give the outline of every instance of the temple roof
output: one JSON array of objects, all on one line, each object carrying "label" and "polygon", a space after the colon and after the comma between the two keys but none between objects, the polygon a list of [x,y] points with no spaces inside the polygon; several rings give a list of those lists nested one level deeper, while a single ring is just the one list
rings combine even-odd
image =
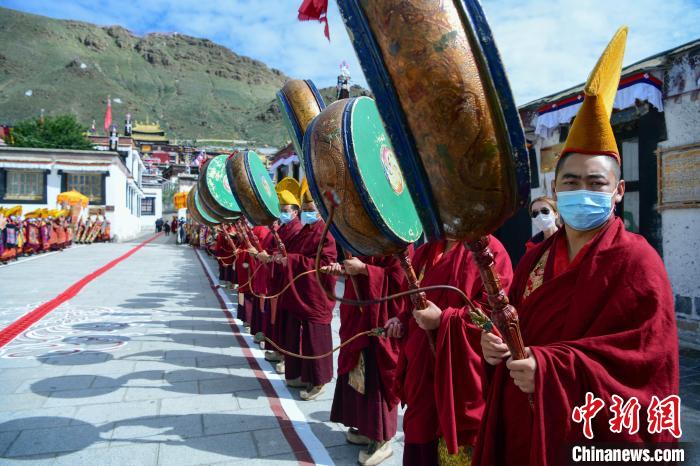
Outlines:
[{"label": "temple roof", "polygon": [[152,123],[139,123],[138,121],[134,121],[132,128],[132,132],[137,133],[147,133],[164,134],[164,130],[160,126],[158,122]]}]

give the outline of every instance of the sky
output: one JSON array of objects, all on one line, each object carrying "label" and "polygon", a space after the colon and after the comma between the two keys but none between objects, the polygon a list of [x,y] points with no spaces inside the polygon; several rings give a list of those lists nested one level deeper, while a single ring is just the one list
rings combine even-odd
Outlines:
[{"label": "sky", "polygon": [[[628,25],[630,30],[624,64],[629,64],[700,37],[700,0],[484,0],[482,4],[488,18],[518,106],[583,82],[610,38],[619,26]],[[323,36],[323,26],[317,22],[299,22],[296,18],[300,0],[0,0],[0,6],[56,18],[80,20],[102,25],[120,25],[139,35],[155,32],[176,32],[208,39],[228,47],[237,53],[260,60],[292,77],[312,79],[320,87],[335,85],[340,63],[345,60],[349,64],[353,83],[367,86],[334,0],[329,1],[330,42]]]}]

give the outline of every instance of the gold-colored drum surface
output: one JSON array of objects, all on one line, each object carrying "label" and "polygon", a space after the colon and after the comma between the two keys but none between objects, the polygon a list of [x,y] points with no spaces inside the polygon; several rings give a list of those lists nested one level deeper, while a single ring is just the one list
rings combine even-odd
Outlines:
[{"label": "gold-colored drum surface", "polygon": [[[457,239],[475,238],[493,231],[518,208],[519,198],[514,153],[503,118],[479,45],[472,32],[461,1],[407,0],[343,0],[339,2],[351,34],[361,29],[353,26],[361,23],[371,31],[371,38],[363,41],[351,36],[363,65],[381,63],[383,76],[368,76],[368,80],[379,95],[381,85],[397,102],[396,108],[377,97],[380,110],[386,123],[388,114],[400,115],[394,122],[403,118],[408,128],[398,124],[386,127],[394,142],[399,131],[411,147],[419,155],[419,164],[425,175],[415,173],[413,179],[430,185],[433,206],[416,205],[419,209],[437,209],[439,226],[445,236]],[[395,142],[394,146],[404,168],[406,153],[401,153],[403,147]],[[375,51],[359,50],[369,43],[377,47]],[[422,211],[421,218],[436,214]]]},{"label": "gold-colored drum surface", "polygon": [[364,256],[380,256],[398,253],[420,237],[422,230],[416,210],[410,195],[404,187],[403,176],[393,160],[393,152],[372,99],[364,97],[352,99],[343,99],[330,105],[314,120],[304,141],[304,160],[310,190],[321,212],[327,218],[332,203],[324,193],[333,191],[339,200],[333,220],[332,232],[344,248]]},{"label": "gold-colored drum surface", "polygon": [[303,137],[309,125],[312,121],[325,107],[323,100],[314,84],[309,80],[292,79],[286,82],[282,89],[278,93],[278,97],[284,121],[297,153],[301,155]]}]

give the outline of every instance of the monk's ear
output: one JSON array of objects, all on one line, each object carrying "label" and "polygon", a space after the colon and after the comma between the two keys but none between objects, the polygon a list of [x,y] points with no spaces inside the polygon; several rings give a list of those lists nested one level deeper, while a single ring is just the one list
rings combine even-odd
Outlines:
[{"label": "monk's ear", "polygon": [[616,204],[621,202],[623,198],[625,191],[625,182],[624,180],[620,180],[617,186],[616,191],[613,197],[614,201]]},{"label": "monk's ear", "polygon": [[557,200],[556,189],[556,179],[552,179],[551,182],[551,188],[552,196],[555,201]]}]

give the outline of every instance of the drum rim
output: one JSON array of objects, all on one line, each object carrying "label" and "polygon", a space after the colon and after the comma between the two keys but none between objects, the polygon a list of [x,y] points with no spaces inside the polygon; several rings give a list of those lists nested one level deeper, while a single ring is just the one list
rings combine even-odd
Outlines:
[{"label": "drum rim", "polygon": [[369,26],[358,0],[338,0],[338,6],[346,26],[352,33],[352,40],[355,51],[367,81],[373,93],[388,135],[397,154],[397,158],[407,182],[426,235],[430,237],[440,237],[443,232],[436,205],[432,192],[427,183],[420,182],[428,178],[420,159],[413,136],[409,129],[407,120],[383,60],[379,52],[379,47]]},{"label": "drum rim", "polygon": [[[244,165],[246,174],[249,182],[253,188],[254,193],[258,202],[269,216],[275,219],[279,218],[279,214],[275,215],[275,213],[270,210],[266,203],[263,199],[259,191],[258,186],[253,177],[249,159],[251,152],[259,160],[258,154],[255,151],[249,150],[245,153]],[[274,186],[272,179],[270,179],[271,184]]]},{"label": "drum rim", "polygon": [[204,212],[204,209],[200,207],[202,203],[201,199],[200,194],[197,188],[192,188],[196,190],[195,191],[193,196],[193,200],[196,208],[202,219],[212,224],[211,226],[215,226],[220,224],[221,222],[215,221],[217,220],[213,218],[206,212]]},{"label": "drum rim", "polygon": [[[282,110],[287,116],[295,133],[294,137],[298,142],[299,147],[303,150],[304,133],[288,98],[283,88],[276,93],[278,99],[282,105]],[[311,92],[319,108],[319,115],[326,107],[326,103],[312,80],[308,79],[303,79],[304,82]],[[311,122],[307,130],[307,132],[311,126]]]},{"label": "drum rim", "polygon": [[[365,96],[350,98],[344,109],[342,117],[342,134],[345,156],[348,165],[348,169],[365,211],[379,231],[387,237],[393,243],[407,247],[412,243],[396,235],[384,219],[373,201],[368,189],[360,173],[359,167],[352,137],[346,137],[352,134],[352,117],[355,104],[362,99],[374,100]],[[419,223],[422,230],[422,225],[419,218]],[[412,202],[413,199],[409,192]]]},{"label": "drum rim", "polygon": [[[430,183],[423,183],[428,177],[402,107],[376,40],[358,0],[338,0],[338,6],[346,26],[352,33],[352,41],[361,66],[375,98],[387,132],[397,153],[397,158],[408,184],[425,233],[428,238],[444,238],[444,231]],[[491,87],[499,105],[495,112],[498,120],[506,131],[509,154],[515,170],[516,191],[518,206],[526,203],[530,193],[529,158],[524,142],[525,138],[517,109],[490,29],[480,6],[476,0],[461,0],[453,3],[458,10],[466,35],[478,45],[473,51],[476,59],[487,66],[489,73],[487,84]]]},{"label": "drum rim", "polygon": [[[329,212],[325,205],[324,198],[318,190],[311,163],[311,143],[310,138],[319,117],[313,119],[304,135],[303,152],[302,156],[307,167],[305,174],[308,179],[308,185],[309,191],[314,200],[318,210],[324,221],[327,222],[329,216]],[[334,223],[330,223],[329,229],[334,238],[340,243],[343,249],[350,252],[354,255],[367,256],[367,255],[353,246],[344,236]]]},{"label": "drum rim", "polygon": [[[227,158],[227,154],[220,154],[206,162],[200,175],[203,185],[199,190],[200,196],[204,203],[213,211],[220,211],[226,215],[222,215],[218,212],[215,213],[225,219],[233,218],[234,219],[240,217],[240,212],[231,210],[225,207],[220,203],[209,189],[208,182],[208,175],[210,166],[213,160],[219,157]],[[206,202],[206,197],[210,197],[216,204],[216,208],[212,208],[210,203]],[[226,174],[226,162],[224,159],[224,171]],[[234,202],[239,206],[234,196]]]},{"label": "drum rim", "polygon": [[235,157],[242,157],[247,151],[239,151],[232,154],[227,158],[226,172],[228,178],[232,193],[237,203],[241,209],[241,215],[247,220],[253,223],[253,219],[247,211],[237,193],[236,187],[233,171],[233,165]]},{"label": "drum rim", "polygon": [[302,146],[301,141],[303,141],[303,135],[298,121],[284,92],[281,90],[276,92],[277,97],[283,108],[281,110],[284,112],[291,123],[292,128],[295,134],[292,136],[299,141],[299,145]]},{"label": "drum rim", "polygon": [[[197,183],[199,197],[205,209],[206,209],[211,213],[215,214],[214,218],[222,221],[234,218],[241,214],[231,212],[220,205],[212,196],[207,186],[202,186],[202,184],[206,185],[206,181],[204,181],[204,173],[203,171]],[[213,207],[211,203],[215,204]]]},{"label": "drum rim", "polygon": [[325,101],[315,85],[311,79],[305,79],[304,81],[310,89],[319,107],[320,111],[323,111],[326,107]]},{"label": "drum rim", "polygon": [[475,0],[460,0],[463,8],[458,9],[463,22],[469,22],[471,30],[466,32],[472,33],[480,53],[477,59],[481,58],[489,69],[489,73],[485,78],[489,80],[491,87],[498,102],[495,110],[507,134],[507,141],[515,171],[514,175],[517,192],[517,204],[522,207],[528,202],[531,190],[530,179],[529,155],[523,127],[506,73],[490,27],[480,3]]},{"label": "drum rim", "polygon": [[196,188],[192,188],[188,193],[187,204],[187,208],[190,215],[193,220],[198,223],[205,225],[210,226],[202,217],[200,213],[195,205],[194,201],[194,197],[195,193],[192,190]]}]

